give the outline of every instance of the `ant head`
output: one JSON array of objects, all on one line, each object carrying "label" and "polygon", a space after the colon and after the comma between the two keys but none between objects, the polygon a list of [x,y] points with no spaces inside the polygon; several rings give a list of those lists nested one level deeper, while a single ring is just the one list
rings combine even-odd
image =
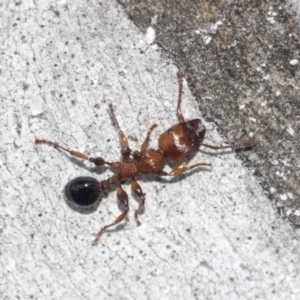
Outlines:
[{"label": "ant head", "polygon": [[185,122],[181,122],[173,126],[163,133],[159,138],[159,147],[163,152],[165,157],[174,162],[178,162],[182,161],[190,155],[197,151],[202,143],[204,139],[206,130],[200,119],[195,119]]},{"label": "ant head", "polygon": [[68,201],[70,205],[83,208],[89,208],[95,205],[100,198],[101,190],[98,182],[95,178],[89,177],[77,177],[68,183],[65,188],[65,194]]},{"label": "ant head", "polygon": [[204,125],[202,123],[200,119],[192,119],[194,120],[187,121],[186,124],[189,129],[194,130],[197,134],[200,144],[202,143],[205,137],[206,130]]}]

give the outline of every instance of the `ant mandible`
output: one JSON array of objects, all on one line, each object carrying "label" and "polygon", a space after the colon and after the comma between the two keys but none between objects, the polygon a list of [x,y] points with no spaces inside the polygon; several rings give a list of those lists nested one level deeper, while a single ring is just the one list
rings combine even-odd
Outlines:
[{"label": "ant mandible", "polygon": [[[77,158],[89,161],[97,166],[107,165],[116,173],[106,180],[98,181],[91,177],[79,177],[72,180],[66,185],[65,192],[67,200],[73,204],[86,207],[94,204],[100,199],[100,195],[103,190],[107,190],[112,185],[117,185],[117,197],[124,207],[124,211],[112,223],[101,228],[93,242],[93,245],[98,244],[101,236],[106,229],[119,223],[125,218],[129,210],[128,196],[122,187],[121,182],[130,178],[132,191],[139,197],[140,201],[138,208],[134,214],[137,226],[141,225],[138,215],[145,206],[145,195],[141,187],[136,180],[136,176],[140,174],[153,174],[161,176],[177,176],[187,171],[201,166],[210,167],[210,163],[199,162],[190,166],[186,166],[185,159],[196,152],[201,146],[216,150],[229,148],[234,149],[249,148],[254,144],[250,141],[240,144],[232,144],[224,146],[216,146],[203,143],[205,136],[206,130],[200,119],[195,119],[186,121],[181,111],[181,105],[183,82],[182,74],[178,72],[177,75],[179,86],[179,90],[177,106],[177,116],[180,122],[161,134],[158,140],[159,149],[149,149],[148,146],[151,133],[158,125],[154,123],[148,130],[146,138],[142,144],[140,150],[132,151],[129,146],[128,139],[122,131],[116,118],[113,105],[109,103],[109,110],[114,123],[115,124],[123,147],[121,151],[122,159],[116,162],[109,162],[100,157],[90,157],[80,152],[70,150],[56,143],[47,140],[35,139],[35,144],[47,144],[67,152],[71,155]],[[182,162],[180,166],[169,172],[162,171],[166,160],[177,163]]]}]

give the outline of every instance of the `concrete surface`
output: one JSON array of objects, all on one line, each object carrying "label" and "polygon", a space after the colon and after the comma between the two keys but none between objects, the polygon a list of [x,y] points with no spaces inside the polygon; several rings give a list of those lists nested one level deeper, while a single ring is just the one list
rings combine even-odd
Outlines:
[{"label": "concrete surface", "polygon": [[[207,161],[213,164],[212,170],[197,170],[170,181],[153,176],[138,178],[147,198],[145,213],[141,215],[142,227],[136,228],[132,212],[138,206],[131,194],[129,184],[123,185],[130,197],[131,210],[124,225],[105,233],[98,247],[91,246],[93,234],[120,214],[114,189],[104,195],[97,212],[82,214],[73,210],[65,203],[63,191],[65,184],[75,176],[88,175],[102,180],[112,174],[109,170],[95,168],[87,163],[77,161],[50,147],[34,145],[34,137],[49,139],[91,155],[100,155],[109,160],[118,160],[120,147],[117,134],[108,113],[107,104],[112,101],[115,105],[117,117],[133,148],[138,148],[148,129],[154,122],[159,125],[151,137],[151,146],[155,148],[159,134],[177,121],[175,111],[177,95],[176,68],[156,44],[148,45],[152,35],[145,37],[130,21],[117,1],[76,1],[10,2],[1,7],[1,40],[0,131],[1,145],[0,168],[1,172],[0,193],[1,206],[0,215],[0,258],[1,270],[0,289],[1,299],[261,299],[299,299],[299,233],[276,215],[270,201],[255,176],[255,169],[246,168],[247,161],[243,161],[232,152],[209,155],[209,151],[200,151],[189,163]],[[186,118],[201,117],[198,106],[185,81],[184,87],[183,112]],[[219,144],[224,142],[213,123],[205,123],[207,127],[207,142]],[[255,155],[255,151],[251,151],[246,155]]]}]

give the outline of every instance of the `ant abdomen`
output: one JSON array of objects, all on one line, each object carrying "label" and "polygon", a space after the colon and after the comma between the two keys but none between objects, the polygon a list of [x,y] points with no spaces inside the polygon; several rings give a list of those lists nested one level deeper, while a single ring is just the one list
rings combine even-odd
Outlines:
[{"label": "ant abdomen", "polygon": [[89,177],[77,177],[68,183],[65,188],[65,193],[67,200],[69,204],[74,205],[78,207],[87,208],[92,206],[100,199],[101,189],[98,182],[95,178]]},{"label": "ant abdomen", "polygon": [[180,162],[184,160],[188,156],[192,154],[198,150],[204,139],[206,130],[200,119],[196,119],[189,121],[185,122],[181,122],[173,126],[169,129],[160,135],[158,142],[159,142],[159,146],[164,153],[167,158],[174,162]]}]

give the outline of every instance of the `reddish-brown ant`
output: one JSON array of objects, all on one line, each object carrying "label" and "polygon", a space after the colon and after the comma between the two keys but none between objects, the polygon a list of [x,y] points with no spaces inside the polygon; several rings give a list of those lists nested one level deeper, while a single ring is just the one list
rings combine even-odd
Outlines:
[{"label": "reddish-brown ant", "polygon": [[[47,144],[63,150],[77,158],[89,161],[97,166],[108,165],[116,174],[105,180],[99,181],[90,177],[77,177],[67,184],[65,191],[67,199],[73,204],[80,206],[88,206],[92,205],[98,201],[102,190],[106,190],[112,185],[117,184],[117,198],[124,206],[124,212],[116,218],[114,222],[103,227],[97,234],[93,244],[97,244],[101,236],[106,229],[119,223],[125,218],[129,210],[128,196],[121,186],[121,181],[130,179],[133,192],[140,198],[140,204],[134,214],[137,226],[141,225],[138,216],[139,212],[144,208],[145,202],[145,194],[135,178],[138,174],[146,174],[150,173],[162,176],[177,176],[184,172],[200,166],[206,166],[210,167],[211,163],[197,163],[187,167],[184,161],[187,157],[193,154],[202,146],[215,150],[230,148],[232,149],[253,147],[251,141],[241,144],[232,144],[224,146],[215,146],[203,143],[205,136],[206,130],[200,119],[186,121],[181,111],[181,104],[183,81],[181,73],[178,72],[179,91],[177,107],[177,115],[180,122],[161,134],[158,140],[159,149],[149,149],[148,145],[151,132],[157,127],[157,124],[153,124],[148,131],[145,141],[141,145],[140,151],[136,150],[132,151],[129,146],[128,140],[119,125],[115,115],[113,105],[109,103],[109,110],[112,118],[116,126],[123,147],[121,151],[122,161],[112,162],[105,161],[102,157],[89,157],[82,153],[65,148],[54,142],[38,139],[34,140],[36,144]],[[181,165],[170,172],[162,171],[166,160],[177,163],[181,163]]]}]

